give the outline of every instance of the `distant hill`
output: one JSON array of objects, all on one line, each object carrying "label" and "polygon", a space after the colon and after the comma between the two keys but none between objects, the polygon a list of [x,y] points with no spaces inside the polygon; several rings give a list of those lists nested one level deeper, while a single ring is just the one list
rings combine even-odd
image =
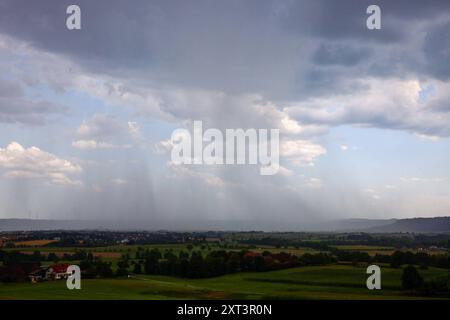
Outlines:
[{"label": "distant hill", "polygon": [[385,232],[389,233],[398,232],[425,233],[450,233],[450,217],[435,217],[433,218],[421,218],[399,219],[390,224],[379,226],[367,229],[368,232]]},{"label": "distant hill", "polygon": [[323,222],[315,225],[311,225],[309,229],[313,231],[332,231],[343,232],[347,231],[349,232],[354,231],[358,231],[375,228],[379,228],[390,225],[396,222],[396,219],[358,219],[346,219]]},{"label": "distant hill", "polygon": [[353,219],[313,222],[306,223],[302,221],[295,223],[291,221],[271,220],[204,220],[200,221],[191,219],[187,220],[178,220],[174,221],[166,220],[147,220],[143,221],[135,220],[57,220],[35,219],[0,219],[0,231],[20,231],[43,230],[134,230],[143,230],[154,231],[159,230],[182,231],[273,231],[325,231],[332,232],[355,231],[388,225],[394,222],[394,220]]},{"label": "distant hill", "polygon": [[390,219],[347,219],[306,223],[298,222],[261,220],[257,221],[245,220],[206,220],[200,221],[188,220],[184,221],[178,220],[174,221],[164,220],[143,221],[133,220],[56,220],[32,219],[0,219],[0,231],[58,230],[145,230],[154,231],[159,230],[182,231],[290,231],[354,232],[385,233],[407,232],[422,233],[450,233],[450,217],[437,217],[432,218]]}]

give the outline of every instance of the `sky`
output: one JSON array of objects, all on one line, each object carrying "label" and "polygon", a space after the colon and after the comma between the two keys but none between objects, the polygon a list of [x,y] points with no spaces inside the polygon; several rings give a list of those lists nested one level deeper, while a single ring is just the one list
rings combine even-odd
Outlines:
[{"label": "sky", "polygon": [[[296,223],[347,218],[392,218],[450,216],[450,1],[278,0],[220,1],[103,1],[48,1],[0,0],[0,218],[159,220],[270,220]],[[175,165],[170,158],[170,136],[176,128],[191,129],[194,121],[202,121],[204,128],[280,129],[280,169],[277,175],[262,176],[257,165]],[[375,3],[381,8],[381,30],[368,30],[366,7]],[[81,8],[81,30],[68,30],[66,8],[75,3]]]}]

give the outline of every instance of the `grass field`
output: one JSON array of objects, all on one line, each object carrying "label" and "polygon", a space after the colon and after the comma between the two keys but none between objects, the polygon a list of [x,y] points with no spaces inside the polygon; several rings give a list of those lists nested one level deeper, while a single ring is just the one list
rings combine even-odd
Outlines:
[{"label": "grass field", "polygon": [[[424,298],[410,295],[401,290],[400,281],[402,270],[382,266],[382,290],[369,291],[366,287],[366,268],[338,264],[329,266],[303,267],[270,272],[250,273],[241,273],[206,279],[181,279],[172,277],[139,275],[132,278],[116,279],[83,279],[81,290],[68,290],[64,281],[43,282],[35,284],[28,283],[0,284],[0,299],[419,299]],[[448,276],[448,270],[433,268],[419,271],[426,280]]]}]

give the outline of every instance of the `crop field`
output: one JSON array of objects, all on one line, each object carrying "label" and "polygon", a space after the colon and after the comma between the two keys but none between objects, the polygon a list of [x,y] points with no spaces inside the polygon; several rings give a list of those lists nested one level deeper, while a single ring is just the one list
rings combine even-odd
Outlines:
[{"label": "crop field", "polygon": [[[366,287],[366,281],[367,277],[365,268],[342,264],[335,265],[302,267],[268,272],[246,272],[205,279],[182,279],[173,277],[161,276],[137,275],[130,278],[100,279],[82,279],[82,290],[68,290],[64,281],[53,281],[37,283],[18,283],[0,284],[0,299],[424,299],[401,290],[400,280],[402,269],[395,269],[387,267],[382,267],[382,290],[369,291]],[[426,280],[448,277],[448,270],[436,268],[430,268],[420,272]]]},{"label": "crop field", "polygon": [[39,246],[44,246],[51,243],[56,242],[56,240],[48,240],[42,239],[44,240],[38,240],[20,241],[15,242],[13,243],[17,246],[28,246],[32,247]]},{"label": "crop field", "polygon": [[365,252],[369,254],[371,256],[373,256],[377,254],[387,255],[391,255],[396,249],[394,247],[380,246],[358,245],[339,245],[334,247],[340,250],[352,251]]}]

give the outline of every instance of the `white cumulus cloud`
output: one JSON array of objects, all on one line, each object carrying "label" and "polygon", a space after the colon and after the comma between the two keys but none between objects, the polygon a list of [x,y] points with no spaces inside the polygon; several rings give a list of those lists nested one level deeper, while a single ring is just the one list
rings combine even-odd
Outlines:
[{"label": "white cumulus cloud", "polygon": [[77,180],[72,180],[69,176],[79,174],[83,169],[78,165],[35,147],[25,148],[17,142],[12,142],[5,148],[0,148],[0,169],[3,173],[4,177],[10,178],[33,179],[41,179],[47,183],[51,184],[72,185],[78,185],[82,183]]}]

